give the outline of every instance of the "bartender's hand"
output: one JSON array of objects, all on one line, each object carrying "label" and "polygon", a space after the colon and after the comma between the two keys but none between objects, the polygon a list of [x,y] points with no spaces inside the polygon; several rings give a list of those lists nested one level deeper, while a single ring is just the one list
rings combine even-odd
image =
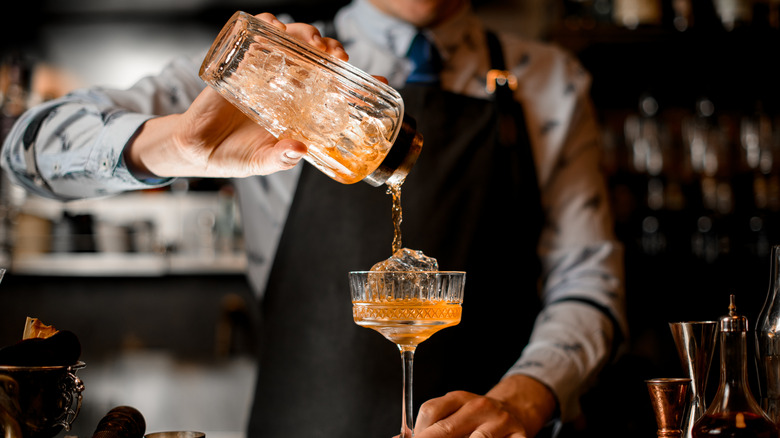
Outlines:
[{"label": "bartender's hand", "polygon": [[[133,141],[125,149],[125,158],[130,169],[137,176],[142,178],[187,176],[192,177],[242,177],[270,173],[291,168],[298,163],[307,150],[306,144],[293,140],[278,140],[224,99],[210,87],[206,87],[183,114],[177,114],[151,119],[145,123]],[[271,13],[263,13],[256,16],[293,36],[345,61],[349,59],[340,42],[334,39],[322,37],[315,27],[302,23],[283,24]]]},{"label": "bartender's hand", "polygon": [[514,375],[505,378],[484,396],[462,391],[451,392],[442,397],[429,400],[421,406],[416,422],[414,432],[415,438],[483,438],[487,437],[496,438],[533,438],[553,416],[556,406],[555,397],[548,388],[533,378],[521,375]]}]

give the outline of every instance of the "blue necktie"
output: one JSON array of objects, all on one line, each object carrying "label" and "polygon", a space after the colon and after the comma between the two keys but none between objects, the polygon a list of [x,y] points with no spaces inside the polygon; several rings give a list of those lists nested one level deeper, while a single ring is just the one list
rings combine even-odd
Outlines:
[{"label": "blue necktie", "polygon": [[435,84],[439,82],[439,73],[441,69],[441,59],[437,50],[423,34],[422,32],[418,32],[415,36],[411,44],[407,53],[407,58],[413,62],[413,68],[407,79],[407,84]]}]

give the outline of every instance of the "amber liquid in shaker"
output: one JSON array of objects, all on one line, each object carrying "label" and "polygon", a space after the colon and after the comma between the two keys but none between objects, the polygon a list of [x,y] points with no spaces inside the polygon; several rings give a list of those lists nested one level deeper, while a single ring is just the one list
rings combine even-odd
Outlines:
[{"label": "amber liquid in shaker", "polygon": [[363,180],[374,186],[402,181],[413,165],[422,147],[422,137],[413,127],[413,120],[404,114],[403,100],[398,92],[377,79],[347,63],[304,43],[244,12],[238,10],[222,29],[201,65],[199,76],[226,99],[278,139],[297,139],[309,147],[304,159],[334,180],[348,185]]}]

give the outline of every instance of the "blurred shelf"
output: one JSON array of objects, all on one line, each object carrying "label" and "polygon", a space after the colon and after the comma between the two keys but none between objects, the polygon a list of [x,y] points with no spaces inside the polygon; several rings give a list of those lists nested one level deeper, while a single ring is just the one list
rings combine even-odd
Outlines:
[{"label": "blurred shelf", "polygon": [[237,253],[233,254],[226,254],[215,256],[204,256],[180,254],[166,256],[168,264],[169,273],[181,275],[184,274],[239,274],[245,272],[247,261],[244,253]]},{"label": "blurred shelf", "polygon": [[10,271],[16,274],[46,276],[130,277],[152,277],[168,275],[219,275],[242,274],[246,267],[246,257],[242,254],[201,255],[193,254],[133,254],[111,253],[59,253],[55,254],[27,255],[12,259]]},{"label": "blurred shelf", "polygon": [[[60,202],[29,195],[19,209],[15,223],[13,247],[7,264],[11,272],[24,275],[106,277],[126,276],[155,277],[168,275],[217,274],[242,274],[246,266],[246,259],[238,230],[237,213],[232,195],[214,191],[178,193],[162,191],[154,192],[133,192],[105,198]],[[74,223],[74,218],[86,219]]]}]

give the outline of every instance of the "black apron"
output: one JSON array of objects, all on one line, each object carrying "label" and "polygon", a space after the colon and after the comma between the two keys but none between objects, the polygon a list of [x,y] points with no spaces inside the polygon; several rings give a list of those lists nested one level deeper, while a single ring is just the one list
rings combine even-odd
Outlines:
[{"label": "black apron", "polygon": [[[476,99],[417,85],[401,90],[407,113],[414,117],[424,138],[423,150],[402,188],[403,244],[437,259],[441,270],[463,270],[467,273],[461,324],[436,333],[417,348],[414,367],[415,413],[422,402],[452,390],[465,390],[480,394],[487,392],[519,358],[540,307],[537,289],[540,268],[536,249],[543,221],[536,172],[521,107],[511,97],[511,91],[499,86],[494,100]],[[347,272],[370,269],[373,264],[390,256],[392,240],[391,197],[385,190],[362,183],[344,185],[336,183],[312,167],[305,164],[281,239],[262,306],[261,340],[257,386],[248,434],[249,438],[388,437],[398,434],[401,426],[401,358],[397,347],[373,330],[360,327],[353,322]],[[503,59],[497,39],[490,35],[492,65],[503,69]],[[506,145],[506,126],[512,126],[514,140]]]}]

